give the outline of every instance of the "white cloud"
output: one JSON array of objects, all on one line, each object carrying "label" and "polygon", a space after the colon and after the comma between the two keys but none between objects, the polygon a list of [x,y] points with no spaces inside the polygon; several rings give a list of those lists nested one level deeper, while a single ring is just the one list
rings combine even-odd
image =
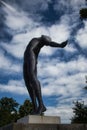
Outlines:
[{"label": "white cloud", "polygon": [[[78,98],[81,94],[81,90],[85,85],[85,75],[87,74],[86,67],[87,64],[85,59],[80,57],[76,62],[75,60],[67,63],[57,63],[57,60],[52,60],[54,61],[50,60],[52,61],[49,60],[47,64],[45,61],[43,65],[43,63],[39,63],[38,68],[38,72],[39,70],[38,74],[40,78],[43,78],[43,80],[41,80],[41,83],[43,87],[42,88],[42,92],[44,96],[58,95],[62,94],[61,95],[64,97],[62,98],[70,96]],[[4,90],[6,90],[10,91],[15,92],[17,91],[12,91],[11,87],[7,87],[9,86],[13,86],[11,85],[14,84],[13,87],[14,90],[18,89],[16,88],[20,89],[22,89],[17,86],[21,86],[22,83],[20,84],[13,82],[9,81],[8,85],[4,85],[6,86],[2,87],[4,92]],[[70,75],[70,76],[66,73],[71,73],[69,72],[73,73],[73,75]],[[20,90],[19,94],[23,94]],[[44,86],[45,83],[46,83],[48,84]],[[74,73],[72,72],[78,72],[74,74]],[[53,62],[53,66],[52,64]],[[18,82],[20,83],[20,81]],[[9,90],[7,89],[9,88]]]},{"label": "white cloud", "polygon": [[16,44],[7,44],[5,43],[2,45],[7,51],[8,52],[13,56],[17,57],[18,58],[23,58],[23,53],[25,48],[25,44],[17,43],[19,44],[14,43]]},{"label": "white cloud", "polygon": [[61,123],[70,123],[71,122],[72,114],[73,116],[72,108],[68,106],[63,106],[61,107],[47,107],[47,112],[46,110],[45,115],[55,116],[59,116],[61,120]]},{"label": "white cloud", "polygon": [[[56,59],[54,60],[51,59],[51,62],[50,59],[48,61],[44,59],[44,61],[43,62],[39,62],[38,67],[38,76],[43,79],[41,81],[43,87],[42,88],[43,95],[47,96],[56,95],[61,95],[64,97],[62,98],[71,96],[74,97],[79,98],[81,96],[82,92],[81,90],[84,88],[85,84],[85,76],[87,73],[86,67],[87,63],[85,58],[81,57],[80,57],[76,60],[70,61],[66,63],[64,62],[60,62],[57,60]],[[69,74],[71,75],[68,75]]]},{"label": "white cloud", "polygon": [[51,39],[57,42],[62,42],[68,39],[70,35],[70,33],[69,26],[66,24],[60,24],[62,23],[51,26],[50,31],[49,29],[50,36],[53,38]]},{"label": "white cloud", "polygon": [[77,51],[78,50],[74,47],[73,43],[69,43],[68,41],[68,44],[65,48],[66,51],[69,52],[73,53]]},{"label": "white cloud", "polygon": [[[29,19],[27,19],[26,15],[32,17],[38,21],[42,17],[39,12],[44,11],[48,9],[48,4],[52,1],[50,0],[46,0],[45,2],[42,0],[36,0],[38,1],[34,0],[30,1],[26,0],[21,2],[20,0],[16,1],[8,1],[8,3],[4,1],[1,1],[1,2],[5,7],[2,8],[6,11],[6,12],[8,16],[7,20],[6,21],[8,25],[14,29],[20,29],[20,28],[22,25],[25,26],[29,23],[28,22]],[[33,23],[32,19],[31,21],[30,19],[31,23]],[[15,19],[15,15],[16,17],[18,19]],[[15,25],[15,27],[13,26],[11,25]],[[9,3],[11,4],[8,4]],[[32,24],[31,25],[32,27]]]},{"label": "white cloud", "polygon": [[0,68],[1,70],[5,70],[5,73],[12,73],[17,72],[21,72],[21,68],[20,64],[15,64],[5,55],[3,51],[0,51]]},{"label": "white cloud", "polygon": [[6,8],[3,7],[3,9],[7,9],[10,10],[10,11],[15,13],[16,11],[17,10],[2,0],[1,1],[1,2]]},{"label": "white cloud", "polygon": [[18,31],[21,30],[19,31],[25,30],[26,31],[32,28],[36,25],[39,25],[30,18],[28,18],[27,14],[22,11],[19,12],[19,10],[14,8],[14,7],[11,6],[6,3],[5,2],[5,7],[3,9],[6,13],[8,15],[4,16],[6,17],[5,24],[14,31],[14,30]]},{"label": "white cloud", "polygon": [[[60,43],[68,39],[70,35],[70,31],[68,27],[68,25],[64,25],[60,23],[60,25],[57,25],[57,24],[50,27],[51,28],[47,27],[47,29],[45,26],[41,26],[37,27],[38,26],[33,27],[32,30],[27,31],[26,33],[21,33],[14,35],[12,40],[11,43],[12,44],[5,44],[7,43],[1,44],[1,45],[10,53],[14,56],[18,58],[23,58],[23,54],[26,47],[29,41],[34,37],[39,37],[43,34],[47,35],[51,37],[53,41]],[[57,50],[49,47],[44,47],[43,49],[42,47],[41,54],[51,55]],[[15,29],[15,24],[14,27]]]},{"label": "white cloud", "polygon": [[3,51],[0,51],[0,68],[5,67],[8,65],[9,65],[9,61],[4,55]]},{"label": "white cloud", "polygon": [[[80,20],[80,16],[79,12],[81,8],[83,8],[87,6],[86,3],[86,1],[84,0],[65,0],[67,1],[63,0],[59,0],[61,1],[56,1],[56,2],[54,6],[55,11],[58,11],[55,13],[59,13],[57,12],[61,13],[61,15],[60,19],[61,23],[66,24],[68,25],[71,30],[71,32],[73,32],[78,26],[81,22]],[[71,37],[70,38],[74,36],[71,34]]]},{"label": "white cloud", "polygon": [[36,13],[38,10],[41,11],[48,9],[48,3],[52,2],[50,1],[52,0],[44,0],[46,1],[40,0],[36,0],[38,1],[34,0],[30,1],[26,0],[20,4],[23,6],[19,8],[23,8],[25,10],[30,12],[31,13]]},{"label": "white cloud", "polygon": [[76,36],[76,40],[81,47],[83,48],[87,48],[87,21],[84,21],[84,27],[82,28],[78,31]]},{"label": "white cloud", "polygon": [[53,55],[53,54],[55,51],[56,50],[50,47],[46,47],[46,46],[42,48],[40,54],[47,56]]},{"label": "white cloud", "polygon": [[66,9],[65,12],[65,13],[69,12],[68,13],[71,11],[78,11],[78,13],[80,8],[85,6],[86,2],[85,0],[65,0],[67,1],[63,0],[59,0],[61,1],[57,1],[54,6],[54,9],[57,10],[62,10]]},{"label": "white cloud", "polygon": [[[48,60],[43,58],[43,61],[40,62],[39,60],[38,66],[39,70],[38,69],[39,73],[38,71],[39,76],[42,76],[40,77],[44,76],[49,75],[47,76],[52,76],[53,78],[52,73],[54,73],[54,78],[56,76],[60,77],[61,76],[67,75],[68,73],[75,74],[73,73],[86,72],[87,70],[86,69],[86,65],[87,63],[86,58],[85,58],[81,56],[78,57],[78,58],[68,62],[62,62],[57,59],[59,58],[55,59],[55,57],[50,60],[50,57]],[[50,70],[52,71],[49,71],[51,67],[52,68],[54,68]]]},{"label": "white cloud", "polygon": [[67,76],[67,75],[63,77],[58,78],[54,78],[52,83],[51,81],[50,83],[50,79],[52,81],[50,78],[43,82],[45,82],[49,84],[45,85],[46,86],[42,88],[43,95],[47,96],[58,95],[56,96],[61,95],[62,95],[62,99],[63,98],[67,97],[65,98],[71,97],[75,98],[74,97],[78,98],[80,97],[82,93],[81,91],[84,87],[83,84],[85,85],[84,81],[83,83],[82,80],[85,81],[83,80],[85,76],[85,73],[79,73],[81,74],[77,74],[72,76]]},{"label": "white cloud", "polygon": [[0,84],[0,91],[3,92],[8,92],[20,95],[23,95],[28,94],[27,89],[24,87],[22,86],[24,85],[23,81],[19,81],[11,80],[7,83],[9,84],[4,85]]},{"label": "white cloud", "polygon": [[80,9],[81,7],[85,6],[86,2],[85,0],[81,1],[83,0],[71,0],[71,2],[70,2],[73,9],[76,10]]},{"label": "white cloud", "polygon": [[[39,37],[43,34],[50,36],[52,39],[53,40],[60,43],[61,42],[65,41],[66,40],[70,37],[70,27],[69,27],[67,22],[66,21],[68,20],[62,21],[58,24],[53,25],[49,28],[50,27],[46,27],[39,24],[41,23],[38,23],[32,19],[25,13],[23,11],[19,12],[19,11],[16,7],[16,9],[10,5],[9,5],[5,3],[3,4],[5,4],[4,11],[8,14],[4,17],[6,17],[6,21],[5,22],[8,27],[14,31],[8,30],[12,33],[14,32],[15,34],[12,39],[11,44],[6,44],[6,43],[2,45],[10,54],[18,58],[23,58],[23,54],[26,47],[29,41],[34,37]],[[49,47],[47,48],[45,47],[41,50],[41,54],[46,55],[52,55],[55,51],[56,50]],[[50,2],[52,1],[47,1],[47,3]],[[27,4],[27,1],[26,2]],[[32,2],[31,3],[32,5]]]}]

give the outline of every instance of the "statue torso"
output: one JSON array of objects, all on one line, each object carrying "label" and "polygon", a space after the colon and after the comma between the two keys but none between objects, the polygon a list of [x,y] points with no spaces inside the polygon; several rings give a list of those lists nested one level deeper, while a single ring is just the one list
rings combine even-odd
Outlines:
[{"label": "statue torso", "polygon": [[35,38],[33,39],[32,39],[26,48],[24,55],[24,59],[29,57],[32,56],[34,56],[37,60],[38,55],[40,51],[40,50],[44,45],[42,42],[41,43],[39,38]]}]

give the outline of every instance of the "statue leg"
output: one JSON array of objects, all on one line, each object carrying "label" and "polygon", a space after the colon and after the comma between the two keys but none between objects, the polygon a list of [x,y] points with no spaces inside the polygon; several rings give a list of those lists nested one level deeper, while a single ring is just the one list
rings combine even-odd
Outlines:
[{"label": "statue leg", "polygon": [[28,64],[24,63],[23,70],[23,72],[25,84],[27,88],[29,94],[31,98],[34,110],[32,111],[36,112],[37,110],[37,108],[36,97],[34,89],[33,89],[29,79],[28,72],[27,65]]},{"label": "statue leg", "polygon": [[44,104],[43,103],[41,91],[41,86],[39,80],[38,81],[39,86],[38,89],[37,88],[36,93],[39,105],[38,109],[37,114],[42,114],[45,110],[46,112],[46,108]]},{"label": "statue leg", "polygon": [[[32,68],[36,68],[34,69],[36,70],[30,69],[31,70],[30,74],[31,72],[30,78],[32,79],[30,80],[32,85],[34,87],[36,98],[37,96],[38,106],[39,104],[38,110],[36,114],[40,114],[45,111],[46,111],[46,109],[43,103],[41,91],[41,87],[40,83],[37,78],[37,66],[35,65],[36,66]],[[29,72],[29,71],[28,70],[28,72]]]}]

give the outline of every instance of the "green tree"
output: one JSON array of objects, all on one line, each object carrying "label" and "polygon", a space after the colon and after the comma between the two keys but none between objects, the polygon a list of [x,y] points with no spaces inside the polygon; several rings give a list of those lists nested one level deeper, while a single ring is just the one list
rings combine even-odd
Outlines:
[{"label": "green tree", "polygon": [[[85,80],[86,84],[87,84],[87,75],[85,75],[85,76],[86,82]],[[87,85],[84,87],[85,90],[87,90]]]},{"label": "green tree", "polygon": [[87,90],[87,86],[85,86],[84,89]]},{"label": "green tree", "polygon": [[87,17],[87,8],[82,8],[80,11],[80,15],[81,19],[86,19]]},{"label": "green tree", "polygon": [[29,101],[31,100],[26,99],[23,104],[23,106],[22,104],[19,108],[19,114],[20,118],[25,116],[31,113],[31,112],[33,108],[33,106],[31,102]]},{"label": "green tree", "polygon": [[83,102],[76,101],[75,103],[74,101],[74,105],[75,105],[73,109],[74,115],[72,119],[71,120],[72,123],[87,123],[87,106],[83,104],[85,103]]},{"label": "green tree", "polygon": [[18,106],[20,105],[12,98],[4,97],[0,99],[0,127],[16,121],[18,120],[16,119],[18,119],[31,113],[31,112],[33,108],[32,104],[27,98],[24,102],[22,106],[21,104],[19,108]]},{"label": "green tree", "polygon": [[0,126],[2,126],[8,124],[12,122],[15,122],[16,121],[18,117],[16,116],[18,116],[17,112],[18,106],[19,104],[12,98],[4,97],[0,99]]}]

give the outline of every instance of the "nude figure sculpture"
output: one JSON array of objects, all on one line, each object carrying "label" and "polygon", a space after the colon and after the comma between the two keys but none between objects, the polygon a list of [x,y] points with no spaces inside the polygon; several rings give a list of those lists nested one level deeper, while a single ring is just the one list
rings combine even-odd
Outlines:
[{"label": "nude figure sculpture", "polygon": [[24,53],[24,57],[23,72],[25,84],[26,86],[31,99],[32,100],[33,108],[32,114],[36,115],[37,114],[41,115],[45,110],[46,112],[46,108],[43,102],[41,91],[41,86],[39,81],[37,77],[37,63],[38,55],[40,51],[43,46],[49,46],[53,47],[64,48],[67,44],[68,41],[65,41],[60,44],[52,41],[50,37],[43,35],[41,37],[35,38],[32,39],[27,46],[25,51]]}]

